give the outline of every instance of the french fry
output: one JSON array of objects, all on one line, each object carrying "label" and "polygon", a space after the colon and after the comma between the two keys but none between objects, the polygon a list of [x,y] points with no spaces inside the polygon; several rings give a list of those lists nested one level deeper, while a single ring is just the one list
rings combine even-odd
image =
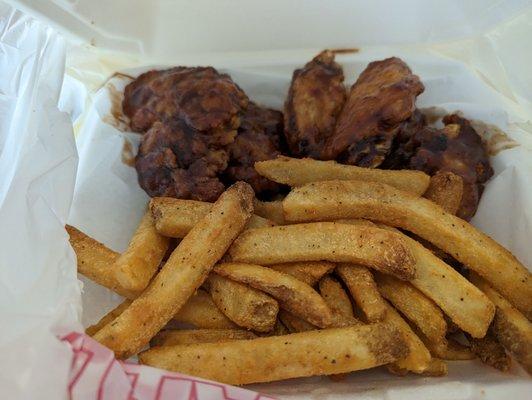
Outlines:
[{"label": "french fry", "polygon": [[460,206],[463,194],[463,179],[459,176],[451,172],[438,172],[430,178],[430,183],[428,188],[423,197],[427,198],[442,207],[446,211],[451,214],[456,215],[457,212]]},{"label": "french fry", "polygon": [[132,302],[128,300],[125,300],[117,306],[102,317],[97,323],[90,326],[85,329],[85,333],[90,336],[92,336],[102,328],[106,325],[111,322],[119,316]]},{"label": "french fry", "polygon": [[176,248],[166,263],[147,288],[120,316],[97,332],[94,338],[114,351],[117,357],[126,358],[138,352],[182,307],[204,281],[209,273],[236,237],[244,228],[252,213],[253,207],[252,202],[254,194],[250,186],[242,182],[238,182],[225,191],[204,218],[196,224]]},{"label": "french fry", "polygon": [[260,332],[268,332],[273,329],[277,320],[277,316],[279,309],[277,301],[268,295],[260,291],[216,274],[210,274],[208,281],[210,288],[211,297],[218,308],[233,322],[242,327]]},{"label": "french fry", "polygon": [[407,356],[396,361],[393,366],[399,370],[404,370],[416,373],[422,373],[430,366],[431,356],[429,351],[421,340],[412,330],[408,324],[398,313],[393,307],[386,303],[387,309],[385,316],[384,322],[397,328],[401,333],[406,341],[409,352]]},{"label": "french fry", "polygon": [[329,221],[317,223],[280,226],[247,230],[241,234],[231,247],[229,251],[232,261],[267,265],[285,262],[304,261],[318,261],[325,260],[335,262],[352,262],[373,268],[397,276],[402,279],[412,279],[415,272],[413,266],[414,260],[410,251],[398,234],[378,228],[334,223]]},{"label": "french fry", "polygon": [[290,333],[296,333],[310,331],[320,329],[317,327],[309,323],[303,319],[285,310],[281,309],[279,313],[279,317],[282,322],[286,327]]},{"label": "french fry", "polygon": [[448,367],[446,362],[440,359],[432,357],[429,365],[426,370],[422,372],[422,375],[427,376],[433,377],[437,377],[446,376],[448,373]]},{"label": "french fry", "polygon": [[432,342],[427,339],[421,334],[417,335],[421,338],[426,346],[430,351],[432,355],[441,359],[446,360],[452,361],[465,360],[472,360],[476,358],[475,354],[471,352],[469,348],[453,340],[447,339],[444,341]]},{"label": "french fry", "polygon": [[151,340],[150,344],[152,347],[159,346],[163,346],[184,345],[198,343],[215,343],[236,340],[240,340],[253,339],[257,337],[254,333],[245,330],[229,329],[199,329],[195,330],[165,330],[161,331]]},{"label": "french fry", "polygon": [[173,319],[178,322],[190,324],[200,329],[238,329],[238,326],[226,317],[218,308],[214,303],[210,294],[199,288],[194,295],[190,297],[181,309],[174,315]]},{"label": "french fry", "polygon": [[332,319],[331,311],[321,296],[311,287],[290,275],[278,272],[269,268],[256,265],[237,263],[224,263],[216,266],[214,272],[217,274],[252,287],[267,293],[279,301],[279,306],[302,318],[311,323],[320,327],[327,327],[331,325]]},{"label": "french fry", "polygon": [[505,372],[509,370],[511,366],[511,358],[506,353],[504,348],[489,330],[485,337],[481,338],[469,338],[470,346],[471,350],[483,363],[501,371]]},{"label": "french fry", "polygon": [[335,263],[324,261],[309,261],[305,262],[297,262],[277,264],[269,265],[268,267],[280,272],[291,275],[310,286],[314,286],[323,276],[331,272],[335,267]]},{"label": "french fry", "polygon": [[228,342],[156,347],[141,353],[139,359],[141,363],[177,372],[235,385],[272,381],[291,378],[318,375],[329,375],[366,369],[392,362],[407,355],[405,341],[398,330],[383,324],[374,324],[343,328],[329,329],[278,336],[274,336]]},{"label": "french fry", "polygon": [[[150,200],[149,208],[155,223],[155,227],[158,233],[167,237],[179,238],[183,238],[191,229],[198,222],[208,213],[212,206],[212,203],[192,200],[187,200],[165,197],[155,197]],[[273,222],[254,214],[247,223],[246,228],[253,228],[266,227],[275,225]]]},{"label": "french fry", "polygon": [[532,281],[529,271],[506,249],[468,223],[444,211],[441,207],[426,199],[417,197],[384,184],[358,181],[330,181],[310,184],[292,190],[283,202],[285,217],[291,221],[305,221],[348,218],[366,218],[408,230],[429,241],[477,273],[485,279],[528,318],[532,318]]},{"label": "french fry", "polygon": [[339,276],[343,280],[351,294],[355,302],[366,318],[368,322],[373,322],[382,321],[385,317],[387,306],[380,294],[372,274],[367,268],[355,264],[343,263],[337,266],[336,271]]},{"label": "french fry", "polygon": [[125,252],[120,255],[111,268],[114,270],[118,281],[123,288],[133,293],[140,293],[145,289],[156,272],[168,248],[169,243],[169,239],[160,235],[156,230],[149,210],[143,217]]},{"label": "french fry", "polygon": [[281,156],[277,158],[265,161],[255,162],[255,168],[259,174],[273,181],[295,187],[314,182],[334,180],[357,180],[384,183],[419,196],[425,192],[429,185],[430,177],[422,171],[408,170],[387,170],[357,167],[357,166],[340,164],[334,161],[321,161],[308,158],[300,159]]},{"label": "french fry", "polygon": [[65,227],[70,237],[70,243],[76,253],[77,259],[77,266],[78,272],[95,282],[127,298],[135,298],[136,294],[122,286],[118,280],[113,267],[116,260],[120,257],[119,253],[114,252],[101,243],[90,237],[74,227],[68,225]]},{"label": "french fry", "polygon": [[376,274],[376,281],[381,295],[385,298],[423,333],[430,341],[437,342],[445,341],[445,337],[447,332],[447,325],[442,312],[436,304],[408,282],[401,281],[391,276],[380,274]]},{"label": "french fry", "polygon": [[528,373],[532,375],[532,323],[484,280],[472,273],[471,278],[475,285],[481,289],[496,305],[496,311],[493,323],[491,328],[494,334],[501,344],[509,351]]},{"label": "french fry", "polygon": [[290,333],[290,332],[286,326],[278,319],[274,327],[273,331],[272,331],[268,334],[272,336],[277,336],[286,335]]},{"label": "french fry", "polygon": [[330,276],[324,276],[319,283],[319,290],[321,295],[331,310],[333,317],[332,327],[342,327],[360,324],[360,322],[355,318],[351,301],[339,282]]},{"label": "french fry", "polygon": [[256,215],[260,216],[266,219],[274,222],[278,225],[283,225],[287,223],[284,217],[284,213],[282,205],[282,201],[276,200],[278,201],[265,202],[256,200],[254,203],[255,211]]}]

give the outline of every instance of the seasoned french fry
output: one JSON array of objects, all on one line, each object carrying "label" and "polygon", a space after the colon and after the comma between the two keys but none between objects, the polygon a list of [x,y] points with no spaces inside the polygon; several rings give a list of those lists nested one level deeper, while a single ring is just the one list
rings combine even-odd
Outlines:
[{"label": "seasoned french fry", "polygon": [[[182,238],[190,231],[192,227],[202,219],[209,211],[213,204],[205,202],[192,200],[187,200],[165,197],[156,197],[151,199],[149,207],[153,218],[155,222],[155,227],[158,233],[167,237]],[[253,214],[246,225],[246,229],[274,226],[273,222]]]},{"label": "seasoned french fry", "polygon": [[317,327],[309,323],[303,319],[298,317],[291,313],[285,310],[281,309],[279,313],[279,317],[290,333],[296,333],[314,330],[320,329]]},{"label": "seasoned french fry", "polygon": [[133,293],[140,293],[145,289],[156,272],[168,248],[169,243],[169,239],[160,235],[156,230],[149,210],[143,217],[125,252],[120,255],[111,268],[114,270],[118,281],[122,287]]},{"label": "seasoned french fry", "polygon": [[485,337],[481,338],[469,338],[470,345],[471,350],[483,363],[501,371],[505,372],[509,370],[511,366],[511,358],[506,353],[504,348],[489,330]]},{"label": "seasoned french fry", "polygon": [[224,276],[235,281],[240,282],[267,293],[279,301],[280,306],[311,323],[320,327],[327,327],[331,325],[332,319],[331,311],[321,296],[311,287],[290,275],[278,272],[269,268],[256,265],[237,263],[224,263],[216,266],[214,270],[217,274]]},{"label": "seasoned french fry", "polygon": [[140,363],[177,372],[235,385],[272,381],[297,377],[335,374],[370,368],[392,362],[406,355],[407,351],[404,339],[398,330],[384,324],[375,324],[343,328],[329,329],[278,336],[265,337],[249,340],[242,340],[229,342],[156,347],[139,354]]},{"label": "seasoned french fry", "polygon": [[459,176],[451,172],[442,172],[440,171],[430,178],[430,183],[428,188],[423,197],[427,198],[442,207],[446,211],[451,214],[456,215],[461,203],[463,192],[463,179]]},{"label": "seasoned french fry", "polygon": [[428,367],[425,371],[423,371],[422,375],[427,376],[433,377],[437,377],[446,376],[448,373],[448,367],[446,362],[440,359],[432,357],[430,363]]},{"label": "seasoned french fry", "polygon": [[200,288],[194,295],[190,297],[181,309],[174,315],[173,319],[179,322],[190,324],[201,329],[238,329],[238,326],[226,317],[218,308],[214,303],[210,295]]},{"label": "seasoned french fry", "polygon": [[77,256],[77,266],[78,272],[95,282],[127,298],[135,298],[136,294],[122,286],[118,280],[113,268],[114,262],[118,259],[120,255],[72,226],[66,225],[66,229],[70,237],[70,242]]},{"label": "seasoned french fry", "polygon": [[436,304],[408,282],[401,281],[391,276],[382,274],[377,274],[375,278],[380,292],[384,298],[391,302],[394,307],[417,327],[430,341],[437,342],[444,341],[447,331],[447,325],[442,312]]},{"label": "seasoned french fry", "polygon": [[235,340],[240,340],[253,339],[257,337],[254,333],[245,330],[229,329],[198,329],[196,330],[165,330],[161,331],[151,340],[150,344],[152,347],[159,346],[163,346],[184,345],[198,343],[213,343],[230,341]]},{"label": "seasoned french fry", "polygon": [[484,280],[477,276],[472,274],[471,278],[474,283],[478,287],[493,301],[496,306],[496,311],[493,323],[491,328],[494,334],[501,344],[509,351],[528,373],[532,375],[532,323]]},{"label": "seasoned french fry", "polygon": [[131,304],[131,300],[125,300],[117,306],[102,317],[97,323],[90,326],[85,329],[85,333],[90,336],[92,336],[98,331],[106,325],[111,322],[116,318]]},{"label": "seasoned french fry", "polygon": [[214,302],[219,309],[233,322],[242,327],[260,332],[268,332],[273,329],[277,320],[277,316],[279,309],[277,301],[268,295],[258,290],[216,274],[210,274],[208,281],[210,285],[210,292]]},{"label": "seasoned french fry", "polygon": [[314,286],[322,277],[332,271],[335,267],[335,263],[324,261],[308,261],[304,262],[297,262],[277,264],[269,265],[268,267],[280,272],[291,275],[310,286]]},{"label": "seasoned french fry", "polygon": [[421,340],[412,330],[408,324],[397,312],[393,307],[386,303],[387,309],[385,316],[384,322],[397,328],[402,334],[407,344],[409,351],[407,356],[398,360],[394,363],[394,367],[400,370],[404,370],[416,373],[422,373],[430,366],[431,356],[429,351]]},{"label": "seasoned french fry", "polygon": [[412,279],[415,271],[413,267],[414,260],[410,251],[398,234],[378,228],[334,223],[329,221],[317,223],[280,226],[247,230],[243,232],[230,248],[229,253],[233,261],[266,265],[284,262],[303,261],[316,261],[325,260],[335,262],[352,262],[367,266],[397,276],[402,279]]},{"label": "seasoned french fry", "polygon": [[345,283],[357,305],[362,311],[368,322],[375,322],[383,320],[385,316],[387,307],[379,292],[371,272],[366,268],[355,264],[347,263],[337,265],[336,272]]},{"label": "seasoned french fry", "polygon": [[471,360],[476,358],[475,354],[471,352],[469,348],[463,345],[452,340],[448,340],[437,342],[432,342],[427,339],[421,334],[417,335],[422,339],[424,343],[430,351],[432,355],[441,359],[446,360],[452,361],[465,360]]},{"label": "seasoned french fry", "polygon": [[441,207],[426,199],[417,197],[384,184],[358,181],[331,181],[310,184],[293,190],[283,201],[283,208],[287,219],[293,221],[305,221],[348,218],[366,218],[402,228],[412,232],[434,244],[484,278],[528,318],[532,318],[532,281],[529,271],[506,249],[468,223],[444,211]]},{"label": "seasoned french fry", "polygon": [[355,318],[352,306],[351,301],[339,282],[330,276],[326,276],[319,281],[319,290],[321,295],[331,310],[333,317],[332,327],[342,327],[360,324],[360,322]]},{"label": "seasoned french fry", "polygon": [[309,158],[299,159],[281,156],[275,159],[256,162],[255,167],[258,173],[273,181],[295,187],[302,186],[308,183],[333,180],[357,180],[384,183],[419,196],[425,192],[429,185],[430,177],[422,171],[406,170],[386,170],[360,167],[340,164],[334,161],[321,161]]},{"label": "seasoned french fry", "polygon": [[278,320],[275,325],[273,331],[272,331],[268,334],[272,336],[277,336],[286,335],[290,333],[290,332],[286,326],[279,320]]},{"label": "seasoned french fry", "polygon": [[94,338],[114,351],[118,358],[126,358],[140,350],[182,307],[204,281],[216,262],[221,258],[232,242],[244,228],[252,213],[253,207],[252,202],[254,194],[250,186],[242,182],[238,182],[225,191],[204,218],[196,224],[176,248],[166,263],[147,288],[120,316],[97,332]]},{"label": "seasoned french fry", "polygon": [[284,225],[286,222],[284,217],[284,213],[282,205],[282,201],[277,201],[265,202],[256,200],[254,203],[255,211],[256,215],[260,216],[266,219],[274,222],[278,225]]}]

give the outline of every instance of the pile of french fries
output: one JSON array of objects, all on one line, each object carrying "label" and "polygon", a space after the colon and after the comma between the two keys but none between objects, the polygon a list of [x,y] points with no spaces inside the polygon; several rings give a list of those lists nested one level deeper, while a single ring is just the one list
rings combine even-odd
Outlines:
[{"label": "pile of french fries", "polygon": [[[349,372],[383,366],[398,376],[410,373],[439,376],[447,374],[447,360],[478,359],[504,371],[510,367],[510,355],[532,374],[532,282],[528,270],[507,250],[454,214],[460,203],[463,187],[460,177],[447,173],[430,177],[421,172],[373,170],[329,162],[284,157],[255,164],[258,172],[269,179],[293,187],[285,199],[267,203],[257,201],[250,186],[240,182],[227,189],[214,204],[167,198],[153,198],[125,253],[119,255],[73,227],[67,227],[81,274],[125,297],[125,301],[86,331],[122,359],[137,355],[140,363],[236,385],[326,374],[337,380]],[[447,264],[449,258],[463,265],[464,275]],[[180,242],[174,249],[170,247],[175,238]]]}]

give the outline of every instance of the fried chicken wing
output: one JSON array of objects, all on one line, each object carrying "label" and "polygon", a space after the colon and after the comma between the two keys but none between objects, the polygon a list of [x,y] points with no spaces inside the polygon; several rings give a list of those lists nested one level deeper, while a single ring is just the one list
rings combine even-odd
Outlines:
[{"label": "fried chicken wing", "polygon": [[221,74],[212,67],[175,67],[164,70],[152,70],[141,75],[125,88],[123,104],[124,113],[129,117],[132,130],[139,132],[147,131],[156,121],[165,122],[179,119],[198,131],[215,130],[229,130],[238,128],[239,123],[238,116],[246,108],[248,101],[246,94],[237,86],[227,74]]},{"label": "fried chicken wing", "polygon": [[334,134],[327,141],[324,154],[326,159],[335,159],[339,162],[367,167],[378,167],[389,153],[392,143],[402,124],[411,117],[415,109],[415,101],[417,96],[423,92],[424,87],[417,76],[413,74],[408,66],[398,58],[394,57],[370,63],[351,88],[345,105],[339,115]]},{"label": "fried chicken wing", "polygon": [[279,192],[281,185],[259,175],[254,168],[255,162],[267,160],[278,157],[284,149],[283,136],[283,116],[281,112],[262,107],[250,102],[246,111],[242,116],[240,125],[235,141],[228,146],[229,156],[229,165],[224,173],[224,180],[229,183],[242,180],[250,184],[258,195],[264,197],[271,197]]},{"label": "fried chicken wing", "polygon": [[322,158],[323,147],[326,141],[333,133],[337,118],[345,102],[346,92],[343,84],[344,76],[341,66],[334,61],[334,53],[326,50],[319,54],[302,68],[294,71],[292,79],[284,109],[284,121],[286,141],[293,156],[306,156],[314,158]]},{"label": "fried chicken wing", "polygon": [[416,149],[408,164],[408,168],[422,170],[433,176],[437,172],[451,172],[462,177],[464,184],[462,199],[457,215],[467,221],[475,214],[485,183],[493,174],[488,155],[481,139],[468,120],[457,115],[453,114],[444,117],[443,121],[446,126],[442,129],[424,128],[416,133],[413,137],[411,145]]}]

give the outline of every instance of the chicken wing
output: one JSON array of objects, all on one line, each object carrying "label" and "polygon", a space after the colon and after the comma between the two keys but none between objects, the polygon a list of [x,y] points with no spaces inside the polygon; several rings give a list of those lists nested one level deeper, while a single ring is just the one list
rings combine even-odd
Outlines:
[{"label": "chicken wing", "polygon": [[284,109],[284,123],[286,140],[292,156],[306,156],[318,159],[322,158],[323,147],[326,141],[333,133],[337,118],[345,102],[346,94],[343,83],[344,77],[342,69],[334,60],[334,53],[326,50],[319,54],[302,68],[294,71],[292,79]]},{"label": "chicken wing", "polygon": [[417,96],[423,92],[424,87],[417,76],[413,74],[408,66],[398,58],[394,57],[370,63],[351,88],[347,101],[338,118],[334,134],[328,138],[325,148],[324,157],[328,159],[335,159],[341,163],[357,165],[367,167],[378,167],[390,152],[391,144],[401,125],[411,117],[415,109],[415,101]]}]

